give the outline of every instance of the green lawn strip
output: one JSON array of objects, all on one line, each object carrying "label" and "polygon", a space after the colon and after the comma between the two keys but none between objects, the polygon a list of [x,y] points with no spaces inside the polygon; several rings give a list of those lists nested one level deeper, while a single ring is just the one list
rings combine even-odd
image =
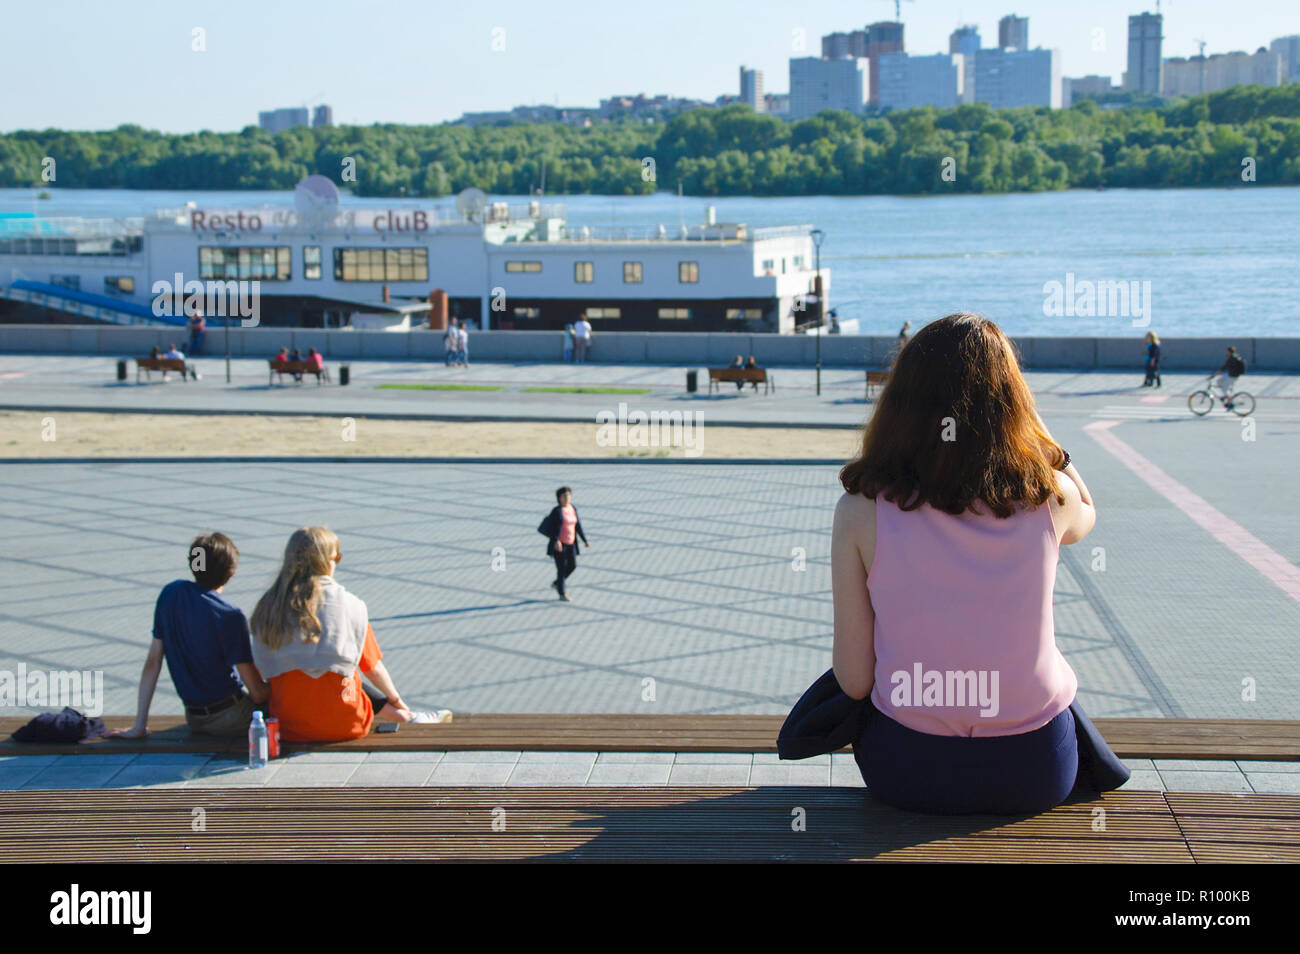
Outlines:
[{"label": "green lawn strip", "polygon": [[519,389],[526,393],[567,393],[590,394],[642,394],[651,393],[653,389],[647,388],[584,387],[578,386],[540,386],[523,388]]}]

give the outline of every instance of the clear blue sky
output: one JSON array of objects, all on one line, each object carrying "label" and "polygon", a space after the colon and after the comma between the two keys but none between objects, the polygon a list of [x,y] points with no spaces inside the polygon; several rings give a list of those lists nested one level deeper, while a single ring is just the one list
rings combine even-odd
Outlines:
[{"label": "clear blue sky", "polygon": [[[327,101],[340,123],[428,123],[457,118],[464,111],[495,110],[531,102],[591,107],[613,94],[662,93],[706,99],[737,91],[740,63],[764,70],[767,91],[786,92],[796,29],[805,32],[807,55],[819,55],[821,34],[860,28],[870,21],[893,18],[892,0],[820,0],[803,4],[780,0],[656,0],[652,2],[404,0],[38,0],[4,5],[0,22],[0,131],[28,128],[106,129],[126,122],[166,131],[235,130],[256,122],[258,110]],[[946,52],[948,34],[959,23],[976,23],[986,46],[996,45],[997,20],[1008,12],[1030,17],[1030,44],[1060,49],[1065,75],[1106,74],[1118,81],[1125,66],[1127,15],[1156,8],[1154,0],[905,0],[902,5],[909,52]],[[1207,52],[1255,49],[1282,35],[1300,33],[1298,0],[1263,0],[1249,4],[1218,0],[1165,0],[1166,56],[1195,54],[1197,37],[1207,40]],[[192,51],[192,29],[204,29],[206,52]],[[1097,29],[1104,31],[1103,50],[1093,50]],[[492,50],[497,28],[505,47]]]}]

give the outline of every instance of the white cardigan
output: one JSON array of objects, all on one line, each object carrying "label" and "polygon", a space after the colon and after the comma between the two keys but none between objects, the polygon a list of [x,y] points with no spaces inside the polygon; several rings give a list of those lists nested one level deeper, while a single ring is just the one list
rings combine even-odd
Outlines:
[{"label": "white cardigan", "polygon": [[334,672],[350,677],[356,670],[360,661],[368,625],[368,615],[365,603],[330,577],[321,577],[321,600],[316,612],[321,628],[320,638],[314,642],[303,639],[300,633],[276,650],[272,650],[253,634],[251,642],[253,659],[262,677],[268,680],[289,671],[299,670],[316,679],[326,672]]}]

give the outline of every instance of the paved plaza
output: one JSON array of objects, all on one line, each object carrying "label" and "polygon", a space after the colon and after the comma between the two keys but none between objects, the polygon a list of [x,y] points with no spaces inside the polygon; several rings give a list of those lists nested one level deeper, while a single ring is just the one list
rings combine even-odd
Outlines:
[{"label": "paved plaza", "polygon": [[[82,461],[0,462],[0,668],[103,670],[106,713],[131,713],[157,591],[185,573],[186,544],[201,529],[220,529],[237,540],[243,559],[226,595],[248,612],[271,579],[290,531],[303,524],[328,524],[342,539],[341,581],[365,600],[396,684],[413,704],[482,712],[780,713],[830,664],[831,614],[828,551],[839,461],[787,463],[656,460],[579,463],[470,460],[445,462],[233,461],[184,459],[165,463]],[[1169,398],[1134,389],[1128,375],[1031,374],[1047,422],[1078,463],[1099,504],[1099,526],[1083,545],[1063,548],[1056,593],[1057,638],[1080,677],[1082,703],[1091,715],[1297,719],[1300,531],[1294,474],[1300,458],[1300,377],[1258,375],[1247,379],[1261,401],[1252,435],[1225,413],[1194,420],[1181,404],[1194,376],[1166,376]],[[86,395],[151,394],[212,408],[245,400],[249,386],[209,382],[124,388],[103,385],[104,358],[3,358],[0,401],[11,406],[87,402]],[[809,369],[787,369],[782,392],[712,401],[717,405],[758,408],[771,417],[801,413],[808,424],[861,420],[870,406],[847,392],[852,372],[832,372],[821,400],[811,393]],[[535,528],[560,484],[571,484],[593,547],[580,556],[571,605],[558,602],[548,586],[554,571]],[[496,366],[470,370],[516,388],[545,375],[595,385],[653,384],[644,407],[664,407],[680,368]],[[284,398],[328,403],[342,414],[368,377],[434,372],[427,366],[365,369],[353,389],[307,387],[255,392],[264,404]],[[556,414],[586,418],[608,395],[534,395],[508,389],[522,415],[549,401]],[[468,416],[483,405],[475,392],[416,392],[416,399]],[[179,714],[181,705],[164,675],[152,711]],[[411,393],[371,390],[405,407]]]},{"label": "paved plaza", "polygon": [[[175,374],[164,384],[157,374],[137,385],[132,364],[126,384],[116,381],[116,358],[100,356],[50,356],[0,355],[0,409],[238,413],[466,419],[483,418],[592,422],[597,411],[615,409],[621,400],[633,408],[697,412],[707,424],[856,427],[869,411],[862,368],[823,368],[821,396],[816,395],[816,371],[807,367],[770,369],[777,388],[771,395],[727,386],[710,396],[706,374],[701,373],[698,393],[686,393],[686,367],[597,364],[474,364],[465,369],[447,368],[440,363],[352,361],[350,385],[269,384],[266,361],[247,359],[232,360],[232,381],[227,385],[223,361],[212,356],[197,359],[200,381],[182,382]],[[1096,415],[1187,420],[1186,395],[1204,384],[1205,375],[1165,373],[1163,390],[1153,394],[1135,386],[1143,379],[1139,364],[1130,371],[1094,372],[1030,372],[1028,377],[1046,416]],[[1300,375],[1250,374],[1242,382],[1259,400],[1258,423],[1300,423]],[[638,394],[545,393],[525,389],[540,387],[597,387],[639,390]],[[408,390],[401,386],[450,384],[500,388],[486,391]]]},{"label": "paved plaza", "polygon": [[[246,760],[197,754],[102,754],[0,757],[0,791],[135,788],[474,786],[810,786],[865,787],[852,754],[836,753],[794,762],[781,762],[775,753],[570,752],[556,751],[431,751],[427,752],[312,752],[287,755],[260,769],[249,769]],[[1122,788],[1132,791],[1219,792],[1300,794],[1300,763],[1126,759],[1133,776]]]}]

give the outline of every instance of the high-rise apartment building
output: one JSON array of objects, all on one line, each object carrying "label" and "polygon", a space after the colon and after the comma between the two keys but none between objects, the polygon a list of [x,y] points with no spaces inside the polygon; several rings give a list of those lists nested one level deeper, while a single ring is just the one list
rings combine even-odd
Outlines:
[{"label": "high-rise apartment building", "polygon": [[761,70],[753,69],[747,69],[742,65],[740,69],[740,101],[748,104],[757,112],[765,111],[766,107],[764,92],[763,74]]},{"label": "high-rise apartment building", "polygon": [[976,55],[981,46],[981,39],[977,27],[973,25],[959,26],[949,37],[949,53],[962,55],[965,73],[963,81],[962,103],[973,103],[975,99],[975,75]]},{"label": "high-rise apartment building", "polygon": [[868,102],[873,106],[878,105],[877,96],[880,58],[886,54],[904,52],[904,26],[901,22],[883,21],[871,24],[867,28],[867,42],[866,55],[869,61],[869,83]]},{"label": "high-rise apartment building", "polygon": [[1062,94],[1061,58],[1058,50],[1040,50],[996,49],[981,49],[976,56],[975,101],[987,103],[994,108],[1030,106],[1060,107]]},{"label": "high-rise apartment building", "polygon": [[1020,17],[1013,14],[1003,17],[999,22],[999,48],[1006,49],[1029,50],[1028,28],[1029,22],[1027,17]]},{"label": "high-rise apartment building", "polygon": [[822,37],[822,59],[840,59],[846,56],[857,57],[867,57],[868,33],[865,29],[848,32],[837,32]]},{"label": "high-rise apartment building", "polygon": [[832,60],[813,57],[793,58],[789,61],[789,119],[794,120],[808,118],[825,109],[847,110],[856,114],[861,113],[869,94],[868,60],[858,57],[846,57]]},{"label": "high-rise apartment building", "polygon": [[1127,63],[1123,86],[1126,90],[1154,95],[1161,94],[1163,65],[1162,56],[1162,15],[1145,13],[1129,16]]},{"label": "high-rise apartment building", "polygon": [[927,56],[915,56],[905,53],[890,53],[881,55],[879,69],[878,106],[883,109],[904,109],[925,106],[940,108],[950,108],[962,104],[965,79],[965,58],[960,54],[938,54]]},{"label": "high-rise apartment building", "polygon": [[1095,99],[1115,91],[1110,76],[1090,75],[1085,77],[1075,78],[1063,78],[1062,83],[1062,91],[1061,106],[1068,109],[1078,100],[1088,98]]},{"label": "high-rise apartment building", "polygon": [[1283,63],[1283,83],[1300,83],[1300,35],[1291,35],[1273,40],[1270,46],[1270,51],[1280,55]]},{"label": "high-rise apartment building", "polygon": [[1163,63],[1163,94],[1167,96],[1191,96],[1219,91],[1238,85],[1278,86],[1285,82],[1282,55],[1261,48],[1255,54],[1239,52],[1182,58],[1170,58]]},{"label": "high-rise apartment building", "polygon": [[315,106],[312,119],[312,126],[316,128],[329,127],[333,125],[333,119],[332,108],[328,105],[322,105]]},{"label": "high-rise apartment building", "polygon": [[309,126],[309,111],[305,106],[296,108],[285,108],[259,112],[259,127],[273,134],[298,126]]}]

